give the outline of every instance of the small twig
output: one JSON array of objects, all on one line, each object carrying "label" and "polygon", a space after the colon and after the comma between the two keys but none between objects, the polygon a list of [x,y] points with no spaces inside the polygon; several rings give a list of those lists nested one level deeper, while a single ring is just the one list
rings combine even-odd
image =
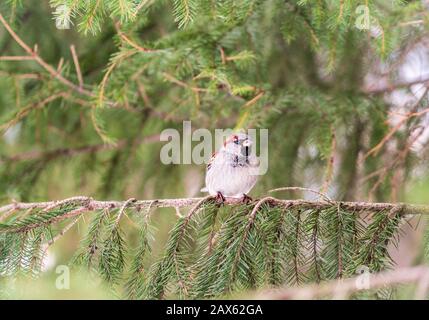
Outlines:
[{"label": "small twig", "polygon": [[319,195],[329,202],[332,202],[331,198],[330,198],[325,194],[316,190],[308,188],[302,187],[283,187],[274,189],[268,191],[269,193],[283,191],[306,191],[314,193]]},{"label": "small twig", "polygon": [[13,119],[8,122],[4,124],[0,125],[0,132],[6,131],[7,129],[16,124],[21,120],[26,117],[27,114],[31,111],[37,109],[39,109],[52,102],[58,99],[63,98],[67,98],[69,94],[65,92],[61,92],[52,95],[48,97],[41,101],[34,103],[32,103],[23,108],[19,110],[17,114]]},{"label": "small twig", "polygon": [[38,55],[37,51],[28,46],[13,30],[4,18],[0,12],[0,21],[12,37],[26,52],[29,56],[33,59],[43,68],[54,78],[58,80],[66,86],[75,91],[79,93],[90,97],[94,97],[94,94],[92,92],[80,87],[64,77],[57,70],[47,63]]},{"label": "small twig", "polygon": [[117,22],[116,24],[115,22],[115,27],[119,36],[127,43],[132,47],[135,49],[139,50],[138,51],[146,53],[151,52],[157,52],[160,50],[155,50],[142,47],[137,44],[133,41],[127,36],[125,34],[120,28],[120,24]]},{"label": "small twig", "polygon": [[10,210],[5,213],[1,216],[0,217],[0,222],[4,221],[5,220],[17,211],[15,208],[11,208]]},{"label": "small twig", "polygon": [[21,61],[30,60],[34,60],[34,58],[30,56],[0,56],[0,61]]},{"label": "small twig", "polygon": [[77,53],[74,45],[71,45],[70,48],[71,53],[73,58],[73,60],[75,67],[77,76],[79,83],[80,88],[83,88],[84,86],[83,78],[82,75],[79,62]]},{"label": "small twig", "polygon": [[176,212],[176,216],[179,218],[183,218],[183,216],[181,212],[180,213],[180,208],[178,207],[174,207]]},{"label": "small twig", "polygon": [[366,160],[369,156],[373,154],[376,155],[380,150],[393,135],[410,119],[415,117],[419,117],[428,113],[429,113],[429,108],[423,110],[418,112],[414,112],[410,113],[389,131],[378,144],[366,153],[363,158],[362,161]]},{"label": "small twig", "polygon": [[251,224],[252,224],[255,218],[258,211],[263,204],[270,201],[275,202],[276,200],[275,198],[268,196],[269,197],[265,197],[259,200],[254,207],[249,217],[249,220]]},{"label": "small twig", "polygon": [[73,197],[58,201],[55,201],[50,205],[45,208],[44,208],[43,212],[48,212],[58,207],[63,205],[67,205],[72,203],[77,204],[82,204],[89,203],[92,199],[92,198],[84,196],[75,196],[77,197]]},{"label": "small twig", "polygon": [[327,160],[326,172],[325,173],[325,180],[323,185],[321,191],[322,194],[326,194],[328,190],[332,180],[334,171],[334,166],[335,156],[337,145],[337,143],[335,130],[332,125],[331,128],[331,149],[330,154]]},{"label": "small twig", "polygon": [[163,75],[165,79],[180,86],[181,87],[189,89],[195,92],[207,92],[210,90],[203,88],[195,87],[191,86],[184,82],[177,79],[171,75],[165,72],[163,72]]},{"label": "small twig", "polygon": [[414,85],[419,84],[427,85],[429,81],[429,77],[424,77],[426,78],[421,78],[410,81],[398,82],[399,83],[389,84],[382,86],[377,87],[376,85],[372,85],[362,89],[363,93],[368,94],[377,94],[388,93],[398,89],[409,87]]},{"label": "small twig", "polygon": [[117,217],[115,222],[117,226],[119,224],[120,220],[124,214],[127,207],[129,207],[130,204],[135,202],[138,201],[134,198],[129,198],[131,199],[126,200],[120,209]]},{"label": "small twig", "polygon": [[224,64],[226,64],[226,59],[224,50],[222,46],[220,48],[221,58],[222,64],[226,65]]},{"label": "small twig", "polygon": [[51,246],[58,240],[69,230],[77,223],[82,216],[78,216],[71,222],[62,229],[56,236],[51,239],[46,243],[42,246],[42,251],[45,253],[42,255],[45,255],[50,246]]},{"label": "small twig", "polygon": [[62,70],[64,63],[64,59],[65,58],[61,57],[58,63],[57,68],[57,72],[60,73],[62,72]]},{"label": "small twig", "polygon": [[5,77],[3,76],[11,77],[15,78],[19,80],[23,79],[25,80],[30,79],[39,80],[43,77],[40,74],[36,73],[24,73],[20,74],[3,71],[0,71],[0,76]]},{"label": "small twig", "polygon": [[[87,153],[94,153],[104,151],[115,150],[119,150],[124,148],[129,144],[129,139],[125,139],[117,142],[115,146],[103,144],[97,144],[91,145],[72,148],[61,148],[48,151],[40,151],[38,150],[26,152],[6,157],[4,161],[16,162],[17,161],[24,161],[40,159],[53,159],[59,157],[71,157]],[[160,141],[159,134],[156,134],[143,137],[137,141],[138,144],[155,143]]]}]

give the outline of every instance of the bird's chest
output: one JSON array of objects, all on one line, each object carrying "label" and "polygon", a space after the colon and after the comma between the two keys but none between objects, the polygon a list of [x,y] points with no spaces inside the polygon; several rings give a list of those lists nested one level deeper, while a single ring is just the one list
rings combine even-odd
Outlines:
[{"label": "bird's chest", "polygon": [[251,182],[248,180],[254,179],[250,174],[250,169],[248,165],[245,160],[239,159],[228,159],[232,161],[220,161],[211,167],[208,173],[208,183],[210,187],[214,190],[219,191],[227,195],[237,195],[243,193],[247,185]]},{"label": "bird's chest", "polygon": [[249,166],[249,161],[247,157],[243,157],[233,156],[229,161],[229,165],[233,168],[238,169],[242,168],[247,169],[245,168]]},{"label": "bird's chest", "polygon": [[247,176],[249,173],[249,161],[247,158],[235,156],[231,156],[226,158],[226,157],[218,159],[217,160],[214,166],[212,166],[213,171],[216,172],[216,175],[230,180],[234,178],[241,178]]}]

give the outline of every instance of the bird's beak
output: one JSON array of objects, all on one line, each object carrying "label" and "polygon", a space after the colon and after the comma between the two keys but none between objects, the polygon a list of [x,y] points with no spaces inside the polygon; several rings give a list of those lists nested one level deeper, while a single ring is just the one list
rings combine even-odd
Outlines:
[{"label": "bird's beak", "polygon": [[244,156],[248,157],[250,154],[251,150],[251,146],[252,144],[250,140],[247,139],[243,141],[242,144],[241,152]]},{"label": "bird's beak", "polygon": [[250,140],[246,139],[248,140],[246,140],[241,144],[245,147],[247,147],[251,146],[252,142],[251,144]]}]

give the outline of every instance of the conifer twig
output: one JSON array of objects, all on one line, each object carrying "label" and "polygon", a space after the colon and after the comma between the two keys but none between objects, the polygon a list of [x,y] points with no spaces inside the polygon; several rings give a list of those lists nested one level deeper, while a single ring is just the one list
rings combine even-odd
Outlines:
[{"label": "conifer twig", "polygon": [[271,202],[269,201],[275,200],[275,198],[269,197],[264,197],[256,203],[256,204],[249,215],[247,224],[244,230],[244,232],[237,251],[236,252],[232,266],[232,269],[231,274],[233,278],[238,266],[238,262],[242,254],[243,248],[247,238],[248,238],[250,230],[252,227],[258,211],[264,203]]},{"label": "conifer twig", "polygon": [[0,61],[19,61],[30,60],[34,60],[34,58],[30,56],[0,56]]},{"label": "conifer twig", "polygon": [[[48,159],[53,159],[59,157],[71,157],[87,153],[94,153],[104,151],[115,150],[119,150],[124,148],[129,144],[129,139],[124,139],[119,141],[114,145],[108,145],[104,143],[99,144],[87,145],[79,147],[69,148],[60,148],[47,151],[43,151],[37,150],[25,152],[7,157],[3,157],[0,161],[2,160],[10,162],[23,161],[34,160],[43,158]],[[149,135],[137,140],[137,144],[143,144],[159,142],[159,134],[155,134],[153,135]]]},{"label": "conifer twig", "polygon": [[16,116],[11,120],[5,123],[0,125],[0,132],[4,132],[11,127],[16,124],[21,120],[26,117],[26,116],[30,111],[42,108],[48,104],[58,99],[62,98],[66,98],[70,95],[66,92],[61,92],[50,95],[49,97],[37,102],[31,103],[23,108],[17,112]]},{"label": "conifer twig", "polygon": [[77,76],[79,83],[79,85],[82,89],[84,85],[82,73],[80,67],[80,65],[77,53],[74,45],[71,45],[70,47],[70,51],[71,51],[75,67]]},{"label": "conifer twig", "polygon": [[115,224],[118,225],[122,217],[125,213],[125,209],[126,211],[127,207],[129,207],[131,203],[135,202],[136,200],[135,198],[131,198],[124,202],[124,203],[120,209],[116,219]]},{"label": "conifer twig", "polygon": [[95,96],[92,92],[85,89],[75,84],[63,76],[54,68],[46,62],[38,55],[37,51],[29,47],[13,30],[4,18],[0,12],[0,22],[5,28],[11,36],[26,53],[52,76],[71,89],[81,94],[91,97]]},{"label": "conifer twig", "polygon": [[[4,18],[0,12],[0,22],[18,45],[27,53],[27,56],[10,57],[6,57],[6,60],[33,60],[38,64],[46,71],[50,74],[52,78],[56,79],[64,85],[73,91],[79,94],[88,98],[94,98],[98,96],[95,93],[83,87],[83,77],[81,80],[81,73],[79,76],[80,69],[76,63],[75,57],[72,50],[73,59],[77,69],[78,77],[79,84],[76,84],[62,75],[61,70],[63,62],[63,59],[60,60],[59,66],[55,68],[49,64],[38,54],[36,45],[33,49],[23,41]],[[103,101],[108,105],[112,107],[117,107],[118,105],[116,102],[108,100]]]},{"label": "conifer twig", "polygon": [[268,191],[271,193],[273,192],[286,191],[306,191],[314,193],[321,196],[323,198],[328,201],[332,201],[326,194],[309,188],[301,187],[282,187],[280,188],[273,189]]},{"label": "conifer twig", "polygon": [[51,246],[58,240],[64,236],[66,232],[70,230],[79,220],[82,216],[79,216],[73,220],[68,224],[54,237],[47,242],[42,246],[42,249],[45,255],[50,246]]},{"label": "conifer twig", "polygon": [[428,86],[429,78],[429,77],[421,77],[421,78],[410,81],[405,81],[392,84],[387,84],[383,86],[381,86],[371,85],[367,87],[362,89],[363,93],[368,94],[379,94],[388,93],[398,89],[409,87],[410,87],[417,84],[423,84],[424,86]]},{"label": "conifer twig", "polygon": [[115,24],[115,27],[119,36],[127,43],[135,49],[137,49],[137,50],[145,53],[150,52],[158,52],[158,50],[154,50],[142,47],[133,41],[121,30],[119,21],[118,23],[117,21]]},{"label": "conifer twig", "polygon": [[321,193],[326,194],[326,193],[329,189],[330,184],[331,184],[334,172],[334,167],[335,157],[337,146],[337,142],[336,133],[334,128],[331,124],[331,145],[329,157],[327,158],[327,162],[325,174],[325,180],[323,184],[321,189]]}]

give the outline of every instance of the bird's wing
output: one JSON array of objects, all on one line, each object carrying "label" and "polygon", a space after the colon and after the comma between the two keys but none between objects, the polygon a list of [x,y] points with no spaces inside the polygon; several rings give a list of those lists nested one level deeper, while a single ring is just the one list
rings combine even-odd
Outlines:
[{"label": "bird's wing", "polygon": [[[206,171],[209,171],[215,158],[217,153],[215,153],[217,152],[213,153],[210,159],[207,164],[206,169]],[[208,188],[206,187],[205,187],[201,189],[200,192],[208,192]]]},{"label": "bird's wing", "polygon": [[213,153],[208,163],[207,164],[206,170],[209,171],[214,160],[217,154],[216,152],[214,153]]}]

